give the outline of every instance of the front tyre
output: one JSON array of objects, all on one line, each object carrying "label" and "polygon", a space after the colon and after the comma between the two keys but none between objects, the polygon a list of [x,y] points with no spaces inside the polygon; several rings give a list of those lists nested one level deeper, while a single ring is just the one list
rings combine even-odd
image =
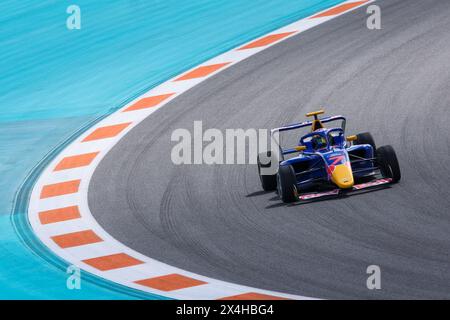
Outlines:
[{"label": "front tyre", "polygon": [[293,167],[290,165],[279,166],[279,170],[277,176],[277,187],[278,193],[283,202],[288,203],[294,202],[298,200],[298,194],[296,184],[297,181]]},{"label": "front tyre", "polygon": [[394,183],[400,181],[401,177],[400,167],[398,161],[396,154],[392,146],[387,145],[381,147],[377,149],[377,160],[381,173],[384,178],[391,178]]}]

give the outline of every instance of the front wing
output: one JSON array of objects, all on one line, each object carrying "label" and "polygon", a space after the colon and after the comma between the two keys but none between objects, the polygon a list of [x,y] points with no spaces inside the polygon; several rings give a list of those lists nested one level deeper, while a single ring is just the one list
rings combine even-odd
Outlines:
[{"label": "front wing", "polygon": [[[334,190],[322,192],[314,193],[301,194],[298,196],[300,201],[305,201],[328,196],[333,196],[341,194],[344,190],[340,189],[334,189]],[[353,186],[351,190],[352,191],[360,190],[369,188],[388,184],[392,182],[392,178],[381,178],[383,179],[379,179],[365,183],[358,184]]]}]

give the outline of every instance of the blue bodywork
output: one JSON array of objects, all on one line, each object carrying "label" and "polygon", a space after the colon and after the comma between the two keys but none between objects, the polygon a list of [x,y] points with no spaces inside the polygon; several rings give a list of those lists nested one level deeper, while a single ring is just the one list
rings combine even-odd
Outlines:
[{"label": "blue bodywork", "polygon": [[[332,174],[335,167],[339,165],[349,166],[355,180],[371,177],[377,173],[377,169],[374,156],[375,151],[371,145],[367,144],[358,144],[354,145],[346,141],[344,134],[345,130],[345,118],[341,116],[322,118],[319,123],[320,128],[313,131],[301,137],[297,147],[283,150],[280,146],[280,152],[282,156],[279,166],[291,165],[295,171],[297,182],[297,187],[302,190],[307,189],[318,184],[326,184],[332,182]],[[292,125],[272,130],[272,133],[298,129],[303,127],[310,126],[314,127],[314,121],[307,121],[302,123]],[[338,120],[342,121],[342,127],[324,128],[322,124]],[[319,146],[314,145],[314,139],[318,139],[325,143]],[[294,157],[289,159],[285,159],[285,155],[299,153]]]}]

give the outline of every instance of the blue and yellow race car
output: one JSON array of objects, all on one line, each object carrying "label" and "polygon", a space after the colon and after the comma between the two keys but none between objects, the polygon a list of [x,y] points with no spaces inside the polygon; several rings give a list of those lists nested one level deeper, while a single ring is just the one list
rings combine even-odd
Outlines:
[{"label": "blue and yellow race car", "polygon": [[[258,170],[262,186],[265,191],[271,191],[276,190],[283,202],[292,202],[302,200],[309,200],[325,196],[336,195],[351,190],[357,190],[399,182],[401,175],[400,168],[396,154],[392,146],[388,145],[377,148],[373,138],[369,132],[344,137],[346,120],[343,116],[332,116],[319,119],[319,115],[324,113],[324,110],[307,113],[306,117],[314,117],[313,120],[273,129],[271,131],[271,138],[276,141],[279,150],[265,152],[258,155]],[[311,126],[310,132],[301,137],[296,147],[283,149],[279,143],[279,135],[283,132],[298,129]],[[326,128],[324,124],[340,122],[340,126]],[[278,171],[274,172],[266,169],[273,167],[274,163],[278,164]]]}]

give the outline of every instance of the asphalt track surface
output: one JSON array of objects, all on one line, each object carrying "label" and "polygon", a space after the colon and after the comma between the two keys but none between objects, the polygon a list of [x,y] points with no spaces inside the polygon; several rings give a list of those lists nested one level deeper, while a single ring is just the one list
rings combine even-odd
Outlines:
[{"label": "asphalt track surface", "polygon": [[[365,8],[337,18],[268,49],[222,72],[172,101],[136,127],[117,144],[99,165],[89,186],[89,205],[93,215],[106,231],[129,247],[158,260],[205,276],[265,289],[322,298],[450,298],[450,204],[448,159],[450,152],[449,122],[450,88],[450,2],[441,0],[387,0],[376,2],[382,8],[382,30],[367,30]],[[392,144],[397,151],[403,174],[402,182],[389,188],[347,197],[299,205],[283,205],[274,193],[262,193],[255,165],[173,165],[169,157],[174,144],[170,140],[172,131],[178,128],[193,129],[193,120],[203,120],[203,128],[269,128],[303,120],[305,112],[314,110],[324,105],[328,114],[342,114],[348,117],[348,134],[371,131],[378,145]],[[368,290],[366,268],[373,264],[381,267],[381,290]]]}]

